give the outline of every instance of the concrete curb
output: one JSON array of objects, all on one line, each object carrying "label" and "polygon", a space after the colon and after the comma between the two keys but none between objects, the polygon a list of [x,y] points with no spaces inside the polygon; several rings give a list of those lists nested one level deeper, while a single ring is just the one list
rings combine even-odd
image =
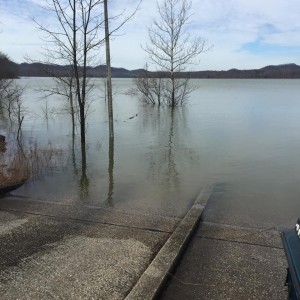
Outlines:
[{"label": "concrete curb", "polygon": [[212,192],[212,186],[206,186],[199,194],[195,202],[178,226],[169,238],[148,267],[125,299],[127,300],[148,299],[146,300],[155,299],[158,295],[169,274],[183,252],[185,246],[199,221],[204,208]]}]

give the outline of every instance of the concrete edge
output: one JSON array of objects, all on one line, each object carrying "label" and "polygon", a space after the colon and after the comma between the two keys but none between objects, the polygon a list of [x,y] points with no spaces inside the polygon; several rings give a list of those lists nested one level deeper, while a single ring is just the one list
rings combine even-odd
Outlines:
[{"label": "concrete edge", "polygon": [[213,190],[211,185],[208,185],[202,189],[191,208],[187,213],[175,230],[157,254],[151,263],[142,275],[125,299],[127,300],[146,299],[155,299],[161,290],[172,269],[178,261],[183,251],[186,244],[193,233],[200,219],[205,206]]}]

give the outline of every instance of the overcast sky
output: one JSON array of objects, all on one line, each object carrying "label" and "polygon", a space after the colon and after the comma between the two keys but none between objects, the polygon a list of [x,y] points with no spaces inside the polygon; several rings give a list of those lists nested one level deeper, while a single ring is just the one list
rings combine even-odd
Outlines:
[{"label": "overcast sky", "polygon": [[[253,68],[259,68],[271,64],[296,63],[300,65],[300,0],[193,0],[193,17],[189,30],[191,34],[200,36],[214,46],[210,52],[200,55],[200,63],[193,68],[199,70],[226,70],[232,68],[248,69]],[[24,61],[24,57],[29,56],[35,59],[42,59],[41,50],[43,43],[40,37],[41,33],[37,29],[32,17],[40,21],[51,20],[47,14],[39,5],[44,4],[46,0],[0,0],[0,51],[7,53],[13,60],[19,63]],[[143,67],[147,58],[140,45],[147,43],[147,28],[156,16],[156,0],[143,0],[140,9],[132,20],[121,31],[122,35],[115,38],[112,42],[111,46],[113,66],[134,69]],[[111,0],[111,13],[117,13],[126,8],[126,13],[130,14],[140,0]]]}]

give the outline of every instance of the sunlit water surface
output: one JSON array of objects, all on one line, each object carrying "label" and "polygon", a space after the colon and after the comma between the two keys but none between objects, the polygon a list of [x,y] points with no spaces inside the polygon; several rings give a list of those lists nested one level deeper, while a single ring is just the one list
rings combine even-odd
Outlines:
[{"label": "sunlit water surface", "polygon": [[[41,90],[54,84],[50,78],[21,78],[18,83],[26,87],[23,99],[28,112],[24,120],[23,135],[24,139],[34,138],[42,146],[51,143],[52,147],[65,150],[62,165],[42,178],[27,183],[14,193],[43,201],[57,202],[95,207],[108,207],[121,210],[176,216],[183,215],[191,205],[205,184],[210,183],[216,187],[214,196],[210,199],[205,216],[207,220],[252,226],[288,226],[294,223],[300,212],[300,80],[193,80],[193,85],[197,87],[186,106],[178,108],[172,115],[170,109],[148,106],[140,102],[137,97],[123,94],[134,87],[131,79],[113,79],[115,89],[114,102],[115,137],[113,145],[109,145],[107,114],[107,106],[100,89],[96,89],[91,96],[93,100],[87,120],[87,173],[88,183],[81,184],[80,141],[79,130],[76,136],[74,153],[72,148],[71,120],[67,114],[63,114],[64,101],[55,95],[48,99],[48,109],[55,108],[61,112],[46,120],[42,115],[46,104]],[[103,85],[103,81],[96,79],[97,85]]]}]

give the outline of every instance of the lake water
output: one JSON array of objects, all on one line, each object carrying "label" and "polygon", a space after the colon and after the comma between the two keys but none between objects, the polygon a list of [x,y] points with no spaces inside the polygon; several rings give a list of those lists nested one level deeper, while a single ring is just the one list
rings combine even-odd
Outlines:
[{"label": "lake water", "polygon": [[[87,169],[88,185],[82,186],[80,167],[79,131],[76,137],[76,148],[72,151],[71,121],[68,115],[55,115],[47,121],[41,115],[46,102],[39,100],[43,94],[40,89],[53,85],[53,80],[46,78],[21,78],[18,83],[26,87],[23,99],[28,112],[24,120],[23,131],[24,139],[34,137],[41,146],[51,142],[52,147],[64,150],[65,159],[59,168],[37,180],[29,182],[13,193],[47,202],[57,202],[95,207],[103,207],[136,212],[180,216],[186,212],[204,186],[209,182],[216,187],[214,195],[209,201],[205,216],[206,220],[234,224],[265,227],[270,226],[290,226],[294,224],[300,212],[300,80],[193,80],[193,85],[197,87],[186,106],[178,108],[172,115],[170,109],[148,106],[140,102],[137,97],[123,94],[134,86],[131,79],[113,79],[115,89],[114,104],[115,134],[114,145],[109,145],[107,114],[107,105],[103,98],[103,93],[98,89],[93,92],[93,100],[88,118],[87,141]],[[64,102],[55,96],[48,99],[48,106],[58,108],[62,113]],[[103,82],[97,78],[99,85]]]}]

